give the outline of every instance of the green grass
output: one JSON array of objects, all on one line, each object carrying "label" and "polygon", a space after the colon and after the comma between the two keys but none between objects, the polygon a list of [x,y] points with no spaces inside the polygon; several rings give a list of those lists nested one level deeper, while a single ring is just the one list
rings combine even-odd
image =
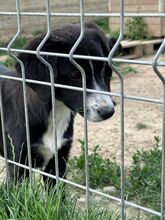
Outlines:
[{"label": "green grass", "polygon": [[9,57],[9,59],[8,57],[5,61],[1,62],[0,60],[0,63],[4,65],[6,67],[11,71],[14,71],[15,67],[15,60],[14,59]]},{"label": "green grass", "polygon": [[25,37],[22,37],[18,38],[15,42],[12,47],[15,48],[19,49],[23,48],[26,44],[28,39]]},{"label": "green grass", "polygon": [[[92,220],[119,220],[120,216],[118,212],[111,209],[103,202],[95,203],[97,202],[91,199],[88,215],[85,211],[85,204],[81,204],[77,203],[77,198],[82,193],[68,186],[66,188],[61,186],[54,188],[49,191],[36,181],[31,189],[29,185],[25,180],[23,183],[15,185],[11,185],[8,192],[4,184],[0,185],[0,220],[13,219],[26,219],[45,220],[52,219],[83,220],[87,219]],[[153,209],[160,212],[160,200],[161,178],[161,161],[162,153],[160,149],[161,146],[159,137],[155,137],[155,141],[151,150],[139,150],[133,154],[131,166],[126,170],[125,187],[125,198],[134,202]],[[95,188],[101,188],[107,185],[112,185],[116,187],[115,196],[120,196],[120,170],[118,165],[114,158],[110,159],[104,159],[99,153],[99,146],[95,146],[94,150],[89,156],[89,173],[90,187]],[[72,181],[77,182],[81,184],[85,184],[85,179],[84,142],[80,141],[82,149],[80,156],[70,159],[69,165],[71,170],[71,177]],[[66,192],[66,199],[64,204],[60,199],[63,193],[64,188]],[[135,217],[127,218],[127,220],[143,219],[142,215]],[[152,216],[149,219],[155,220],[159,218]]]},{"label": "green grass", "polygon": [[[12,46],[12,48],[21,49],[25,46],[27,42],[27,38],[25,37],[21,37],[19,38],[18,38]],[[1,63],[7,67],[8,68],[10,69],[8,70],[14,71],[15,61],[14,59],[9,56],[5,61],[1,61],[0,63]],[[0,42],[0,47],[7,47],[10,41],[8,42]],[[0,56],[7,55],[7,52],[5,51],[0,50]]]},{"label": "green grass", "polygon": [[[12,48],[16,48],[19,49],[23,48],[26,44],[28,39],[25,37],[19,37],[12,46]],[[7,47],[10,41],[6,42],[2,42],[1,40],[0,45],[0,47]],[[4,51],[0,50],[0,56],[8,54],[5,52],[7,51]]]},{"label": "green grass", "polygon": [[[8,44],[4,42],[0,42],[0,47],[6,47],[7,45]],[[7,54],[6,51],[0,50],[0,56],[6,55]]]},{"label": "green grass", "polygon": [[69,194],[67,191],[67,197],[63,203],[61,200],[61,196],[63,192],[64,187],[59,186],[58,189],[56,186],[56,194],[54,189],[49,191],[44,189],[41,185],[34,183],[32,189],[26,181],[24,181],[20,184],[14,185],[9,186],[9,193],[7,190],[5,185],[0,185],[0,220],[12,219],[47,220],[58,220],[62,219],[67,220],[87,220],[85,219],[94,220],[120,220],[118,213],[110,209],[101,208],[101,206],[97,207],[97,206],[90,205],[88,212],[88,219],[87,217],[87,213],[84,208],[78,207],[77,202],[77,197]]}]

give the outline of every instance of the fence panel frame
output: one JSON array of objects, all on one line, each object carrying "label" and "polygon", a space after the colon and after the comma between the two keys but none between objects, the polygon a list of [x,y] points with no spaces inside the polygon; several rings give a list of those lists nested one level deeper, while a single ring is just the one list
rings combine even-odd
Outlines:
[{"label": "fence panel frame", "polygon": [[[4,160],[7,167],[9,163],[29,170],[30,174],[30,183],[32,186],[32,172],[36,172],[47,176],[57,180],[57,182],[61,181],[73,186],[77,187],[86,191],[86,209],[88,212],[90,196],[90,192],[97,194],[121,203],[121,219],[125,220],[125,205],[133,207],[154,215],[159,216],[161,220],[165,220],[165,79],[161,72],[158,69],[159,66],[165,66],[165,62],[158,60],[165,46],[165,38],[152,61],[138,60],[132,60],[121,58],[114,58],[114,55],[124,35],[124,17],[165,17],[165,13],[124,13],[124,0],[120,0],[120,13],[85,13],[84,8],[84,0],[79,0],[80,4],[80,12],[76,13],[51,13],[49,0],[46,0],[45,9],[42,13],[34,12],[21,12],[19,5],[20,0],[15,0],[17,12],[0,12],[0,16],[4,16],[7,15],[16,17],[17,25],[17,31],[10,42],[7,47],[0,47],[0,50],[5,51],[11,56],[20,64],[22,72],[22,77],[18,78],[4,75],[0,75],[0,78],[10,79],[14,80],[21,81],[23,85],[23,90],[25,113],[26,129],[28,153],[29,166],[24,165],[7,159],[7,155],[5,133],[3,105],[1,92],[0,93],[0,103],[1,107],[0,111],[2,122],[2,129],[4,149]],[[140,205],[124,200],[125,195],[124,190],[125,185],[124,182],[124,111],[124,103],[125,99],[129,99],[138,101],[155,103],[163,106],[163,112],[162,116],[163,120],[162,127],[162,173],[161,196],[161,213]],[[88,92],[102,94],[120,97],[121,119],[120,118],[121,128],[121,139],[120,143],[121,159],[121,199],[90,188],[88,170],[88,130],[86,112],[86,93]],[[55,115],[56,111],[55,100],[55,92],[54,87],[80,91],[83,91],[84,115],[84,127],[85,149],[85,170],[86,186],[83,186],[74,182],[59,177],[58,156],[56,133],[56,119]],[[26,98],[26,83],[28,82],[51,87],[53,115],[53,132],[54,136],[56,176],[43,172],[43,171],[32,168],[30,144],[30,140],[28,118],[28,114]],[[104,17],[120,17],[120,34],[108,57],[85,56],[79,55],[74,53],[79,44],[83,38],[84,34],[84,17]],[[124,81],[122,76],[114,64],[121,63],[145,65],[152,66],[155,73],[162,82],[163,92],[163,99],[153,99],[149,97],[143,97],[127,95],[124,92]],[[51,29],[50,18],[55,16],[64,17],[79,17],[81,30],[80,35],[76,42],[73,46],[69,54],[44,52],[41,51],[42,47],[50,35]],[[75,60],[77,58],[82,59],[95,60],[107,62],[118,77],[120,81],[120,93],[105,92],[88,89],[86,87],[86,79],[85,72],[82,67],[77,64]],[[20,34],[21,30],[21,16],[44,16],[47,21],[47,32],[44,38],[38,47],[36,51],[32,51],[23,49],[15,49],[11,47]],[[54,78],[53,69],[49,63],[43,59],[42,55],[46,55],[58,57],[67,57],[73,65],[80,70],[83,80],[83,87],[81,88],[70,86],[56,84]],[[49,69],[51,82],[50,83],[27,79],[25,76],[25,71],[24,64],[15,56],[15,52],[19,52],[31,54],[35,54]],[[1,91],[1,85],[0,90]]]}]

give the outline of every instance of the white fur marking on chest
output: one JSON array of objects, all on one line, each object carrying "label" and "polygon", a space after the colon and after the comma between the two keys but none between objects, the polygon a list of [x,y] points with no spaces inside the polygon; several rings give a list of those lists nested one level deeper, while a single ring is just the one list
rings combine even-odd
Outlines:
[{"label": "white fur marking on chest", "polygon": [[[67,107],[62,103],[57,101],[56,106],[56,126],[57,144],[57,149],[60,149],[63,144],[64,144],[66,140],[63,137],[63,135],[66,130],[68,126],[70,121],[71,113],[70,109]],[[48,149],[52,154],[52,157],[55,153],[55,146],[53,146],[53,124],[52,117],[52,113],[51,111],[48,120],[48,126],[47,130],[44,134],[42,138],[42,143],[43,141],[44,148]]]}]

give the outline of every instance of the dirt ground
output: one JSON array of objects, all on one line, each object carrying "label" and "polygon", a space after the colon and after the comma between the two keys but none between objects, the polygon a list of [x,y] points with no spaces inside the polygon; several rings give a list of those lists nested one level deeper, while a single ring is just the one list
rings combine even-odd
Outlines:
[{"label": "dirt ground", "polygon": [[[153,146],[154,140],[154,136],[161,136],[162,120],[162,108],[160,104],[156,104],[145,102],[125,99],[125,143],[125,165],[129,166],[131,162],[131,157],[134,152],[139,149],[149,149]],[[120,160],[120,101],[118,97],[113,97],[117,104],[116,109],[114,116],[110,119],[106,121],[97,123],[88,123],[88,131],[89,147],[89,151],[91,151],[95,145],[100,144],[100,152],[103,156],[108,157],[112,157],[113,154],[119,162]],[[136,71],[136,73],[132,73],[130,72],[124,76],[124,91],[125,95],[130,95],[141,96],[149,98],[162,99],[162,84],[160,80],[153,71],[151,66],[131,65]],[[80,144],[77,139],[83,139],[83,118],[77,115],[75,123],[74,136],[74,140],[73,147],[71,152],[71,156],[80,154]],[[111,86],[113,92],[119,93],[120,89],[120,83],[118,77],[114,75]],[[153,60],[153,56],[140,58],[142,60]],[[2,170],[5,164],[0,160],[0,170]],[[139,129],[138,123],[145,125],[145,128]],[[0,177],[3,178],[3,172],[1,172]],[[159,69],[163,71],[164,66]],[[165,56],[161,59],[165,60]]]}]

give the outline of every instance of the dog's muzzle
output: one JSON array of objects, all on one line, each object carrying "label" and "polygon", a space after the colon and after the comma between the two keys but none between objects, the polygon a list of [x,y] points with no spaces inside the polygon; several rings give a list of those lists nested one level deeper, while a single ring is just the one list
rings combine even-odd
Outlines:
[{"label": "dog's muzzle", "polygon": [[110,96],[104,95],[92,94],[88,96],[87,97],[87,119],[92,122],[97,122],[105,120],[109,118],[113,115],[115,111],[114,104]]}]

